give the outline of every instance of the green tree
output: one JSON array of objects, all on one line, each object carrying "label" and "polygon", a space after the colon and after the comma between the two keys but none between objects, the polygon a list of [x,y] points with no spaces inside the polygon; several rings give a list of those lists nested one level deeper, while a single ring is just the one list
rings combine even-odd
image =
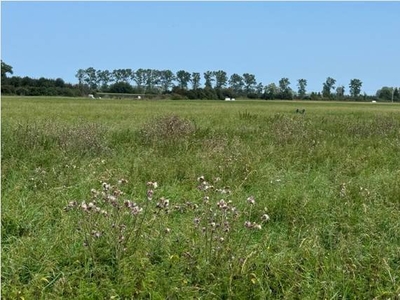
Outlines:
[{"label": "green tree", "polygon": [[81,69],[79,69],[76,74],[75,76],[78,80],[79,85],[83,85],[84,83],[85,74],[85,70]]},{"label": "green tree", "polygon": [[211,89],[212,87],[212,81],[214,81],[213,76],[213,72],[209,71],[205,71],[207,72],[203,73],[205,81],[205,88],[207,88]]},{"label": "green tree", "polygon": [[395,88],[394,92],[393,93],[393,100],[396,101],[400,101],[400,93],[398,88]]},{"label": "green tree", "polygon": [[120,81],[115,83],[111,85],[110,84],[109,92],[114,93],[132,93],[133,91],[133,90],[132,86],[128,83],[123,81]]},{"label": "green tree", "polygon": [[254,86],[256,85],[256,80],[255,75],[247,73],[245,73],[243,74],[243,78],[246,94],[248,94],[254,90]]},{"label": "green tree", "polygon": [[323,85],[322,96],[328,98],[332,98],[331,90],[335,88],[334,86],[336,82],[336,80],[330,77],[329,76],[326,80],[325,84],[324,82]]},{"label": "green tree", "polygon": [[92,67],[90,67],[85,70],[85,74],[84,79],[85,83],[89,86],[91,90],[95,90],[97,87],[97,81],[96,70]]},{"label": "green tree", "polygon": [[362,83],[361,80],[357,79],[352,79],[350,82],[349,86],[350,90],[350,95],[355,98],[359,96],[360,95]]},{"label": "green tree", "polygon": [[217,70],[219,71],[214,71],[213,73],[215,77],[215,88],[219,88],[218,89],[225,87],[227,83],[228,79],[227,74],[226,72],[222,70]]},{"label": "green tree", "polygon": [[280,97],[282,99],[292,99],[293,97],[292,90],[289,85],[290,85],[290,82],[288,78],[283,78],[279,81]]},{"label": "green tree", "polygon": [[146,90],[151,93],[157,92],[157,85],[158,87],[161,81],[160,75],[160,71],[153,69],[146,69],[146,73],[145,71],[146,77]]},{"label": "green tree", "polygon": [[306,92],[307,80],[305,79],[298,79],[298,85],[297,83],[298,89],[298,94],[300,99],[304,99],[305,95],[306,97]]},{"label": "green tree", "polygon": [[99,70],[97,70],[97,76],[98,84],[102,90],[106,90],[111,82],[113,82],[113,78],[112,73],[108,70],[103,70],[105,71]]},{"label": "green tree", "polygon": [[132,75],[133,78],[132,78],[135,82],[139,91],[142,92],[145,84],[146,84],[146,72],[144,69],[140,68],[137,70]]},{"label": "green tree", "polygon": [[345,89],[346,88],[342,85],[343,86],[338,86],[336,89],[336,96],[340,99],[344,97]]},{"label": "green tree", "polygon": [[[385,86],[383,87],[377,91],[376,95],[379,99],[384,100],[391,100],[392,98],[392,94],[394,92],[392,87],[389,87]],[[394,94],[393,94],[393,98],[394,96]]]},{"label": "green tree", "polygon": [[2,82],[7,77],[7,73],[12,74],[13,74],[12,66],[9,65],[5,63],[1,60],[1,78]]},{"label": "green tree", "polygon": [[188,72],[183,70],[179,70],[176,74],[176,79],[178,83],[179,88],[186,90],[188,87],[188,83],[190,82],[191,78],[191,74]]},{"label": "green tree", "polygon": [[279,93],[279,89],[275,83],[270,83],[264,88],[265,98],[269,100],[271,100],[276,99]]},{"label": "green tree", "polygon": [[235,73],[230,76],[229,83],[230,86],[236,94],[240,94],[243,90],[244,85],[243,78],[243,77]]},{"label": "green tree", "polygon": [[257,97],[257,98],[261,98],[262,96],[264,87],[262,83],[258,83],[255,89]]},{"label": "green tree", "polygon": [[193,90],[197,90],[200,86],[201,74],[197,72],[193,72],[191,77],[192,87]]},{"label": "green tree", "polygon": [[164,70],[160,71],[160,83],[162,87],[162,90],[165,92],[169,91],[169,90],[173,85],[173,81],[175,80],[175,76],[173,72],[170,70]]}]

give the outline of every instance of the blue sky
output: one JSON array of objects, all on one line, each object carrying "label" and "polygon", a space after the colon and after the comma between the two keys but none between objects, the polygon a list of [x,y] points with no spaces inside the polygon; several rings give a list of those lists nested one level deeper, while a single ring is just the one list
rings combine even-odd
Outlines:
[{"label": "blue sky", "polygon": [[400,86],[400,2],[1,2],[1,59],[13,67],[15,76],[62,78],[67,82],[76,83],[75,73],[78,69],[92,67],[103,70],[107,69],[130,68],[135,70],[139,68],[169,69],[175,72],[182,69],[191,72],[203,72],[223,69],[230,75],[234,73],[242,74],[247,72],[255,75],[257,80],[265,85],[272,82],[277,83],[283,77],[288,77],[292,88],[296,90],[297,79],[304,78],[308,81],[308,91],[321,91],[323,83],[328,76],[336,79],[336,85],[344,85],[347,93],[350,79],[359,78],[363,83],[362,91],[372,95],[383,86]]}]

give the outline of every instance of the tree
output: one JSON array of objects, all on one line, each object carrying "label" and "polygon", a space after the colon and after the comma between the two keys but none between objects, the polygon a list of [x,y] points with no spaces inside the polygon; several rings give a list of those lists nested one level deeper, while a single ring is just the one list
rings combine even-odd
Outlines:
[{"label": "tree", "polygon": [[307,80],[305,79],[298,79],[298,85],[297,83],[298,89],[298,94],[300,98],[300,99],[304,99],[305,95],[306,97],[306,92]]},{"label": "tree", "polygon": [[395,88],[394,92],[393,93],[393,100],[396,101],[400,101],[400,93],[398,88]]},{"label": "tree", "polygon": [[153,93],[155,92],[154,89],[160,82],[159,70],[150,69],[146,69],[144,73],[145,75],[146,91]]},{"label": "tree", "polygon": [[324,84],[323,82],[323,88],[322,93],[323,97],[331,98],[332,97],[331,90],[334,89],[334,86],[336,82],[336,80],[330,77],[329,76]]},{"label": "tree", "polygon": [[203,73],[205,81],[205,88],[210,88],[211,90],[212,86],[212,81],[214,81],[213,77],[212,79],[213,73],[214,72],[209,71],[205,71],[207,72]]},{"label": "tree", "polygon": [[109,92],[114,93],[131,93],[133,92],[133,88],[132,87],[129,83],[122,81],[118,82],[117,82],[111,85],[110,84]]},{"label": "tree", "polygon": [[84,71],[85,75],[83,81],[88,85],[90,89],[95,90],[97,87],[97,80],[96,71],[93,67],[89,67]]},{"label": "tree", "polygon": [[96,72],[97,74],[98,85],[102,88],[100,89],[106,90],[111,82],[113,82],[113,78],[112,73],[108,70],[103,70],[105,71],[99,70]]},{"label": "tree", "polygon": [[265,96],[266,99],[271,100],[276,99],[279,93],[279,89],[276,85],[275,83],[270,83],[264,88]]},{"label": "tree", "polygon": [[244,84],[243,79],[243,77],[235,73],[233,74],[232,74],[229,80],[229,84],[230,86],[234,91],[234,92],[238,94],[242,92]]},{"label": "tree", "polygon": [[343,98],[344,96],[345,91],[345,87],[342,85],[343,86],[338,86],[336,89],[336,96],[339,98]]},{"label": "tree", "polygon": [[260,83],[256,86],[256,90],[257,98],[261,98],[263,93],[263,90],[264,88],[262,83]]},{"label": "tree", "polygon": [[349,86],[350,90],[350,95],[355,98],[359,96],[361,91],[362,82],[358,79],[352,79],[350,82]]},{"label": "tree", "polygon": [[200,83],[201,77],[200,73],[196,72],[193,72],[191,76],[192,88],[193,90],[197,90],[200,86]]},{"label": "tree", "polygon": [[82,85],[84,82],[85,74],[85,70],[81,69],[79,69],[76,74],[75,76],[78,80],[79,85]]},{"label": "tree", "polygon": [[161,71],[160,72],[160,83],[164,92],[167,92],[173,85],[173,81],[175,80],[175,76],[173,72],[170,70],[163,70]]},{"label": "tree", "polygon": [[188,85],[189,82],[191,78],[191,74],[189,72],[182,70],[181,70],[176,73],[176,79],[178,82],[178,86],[182,89],[187,89]]},{"label": "tree", "polygon": [[290,101],[293,97],[292,91],[289,85],[290,85],[290,82],[288,78],[283,78],[279,81],[280,97],[282,99],[290,99]]},{"label": "tree", "polygon": [[114,69],[112,73],[115,80],[117,83],[123,81],[121,82],[129,83],[130,79],[131,81],[133,71],[130,69],[116,69],[115,71]]},{"label": "tree", "polygon": [[12,74],[13,74],[12,66],[9,65],[5,63],[1,60],[1,80],[3,80],[7,77],[7,73]]},{"label": "tree", "polygon": [[215,88],[219,89],[225,87],[227,83],[228,79],[226,71],[220,70],[218,71],[213,72],[214,76],[215,76],[215,80],[216,84],[215,83]]},{"label": "tree", "polygon": [[394,93],[393,88],[391,87],[387,87],[385,86],[383,87],[377,91],[376,95],[379,99],[386,100],[391,100],[392,98],[392,93]]},{"label": "tree", "polygon": [[140,92],[141,91],[142,91],[144,84],[145,86],[146,80],[146,72],[144,69],[140,68],[133,73],[131,78],[134,80]]},{"label": "tree", "polygon": [[246,94],[247,94],[253,91],[254,87],[256,84],[256,82],[255,75],[247,73],[244,73],[243,75],[243,79],[245,87]]}]

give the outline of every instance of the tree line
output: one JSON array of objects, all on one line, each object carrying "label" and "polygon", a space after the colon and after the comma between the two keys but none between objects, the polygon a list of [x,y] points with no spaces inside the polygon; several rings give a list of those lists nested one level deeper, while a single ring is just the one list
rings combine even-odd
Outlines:
[{"label": "tree line", "polygon": [[301,78],[296,80],[297,90],[292,90],[289,78],[281,78],[277,84],[271,83],[264,85],[256,80],[256,75],[249,73],[239,74],[235,73],[230,76],[223,70],[201,72],[189,72],[181,69],[175,73],[170,70],[144,69],[140,68],[136,70],[131,69],[97,70],[92,67],[78,70],[75,75],[79,84],[66,84],[60,77],[54,80],[44,78],[34,79],[27,77],[7,77],[7,73],[12,74],[12,67],[1,61],[2,94],[28,95],[71,96],[84,96],[90,93],[128,94],[151,95],[159,98],[182,99],[222,99],[226,98],[275,99],[290,100],[294,99],[315,100],[356,100],[365,101],[373,99],[378,100],[389,100],[400,101],[399,88],[383,87],[374,95],[361,95],[362,81],[355,78],[350,80],[347,93],[345,86],[341,85],[336,86],[336,79],[329,77],[323,82],[321,92],[307,92],[307,79]]}]

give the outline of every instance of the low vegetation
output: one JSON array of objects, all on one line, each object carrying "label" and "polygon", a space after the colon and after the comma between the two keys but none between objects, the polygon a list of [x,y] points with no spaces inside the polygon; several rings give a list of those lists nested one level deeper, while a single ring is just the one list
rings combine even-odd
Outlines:
[{"label": "low vegetation", "polygon": [[400,225],[398,212],[400,208],[400,113],[396,104],[253,101],[149,101],[30,98],[2,97],[2,132],[1,223],[2,245],[1,274],[2,299],[340,299],[398,299],[400,295]]}]

